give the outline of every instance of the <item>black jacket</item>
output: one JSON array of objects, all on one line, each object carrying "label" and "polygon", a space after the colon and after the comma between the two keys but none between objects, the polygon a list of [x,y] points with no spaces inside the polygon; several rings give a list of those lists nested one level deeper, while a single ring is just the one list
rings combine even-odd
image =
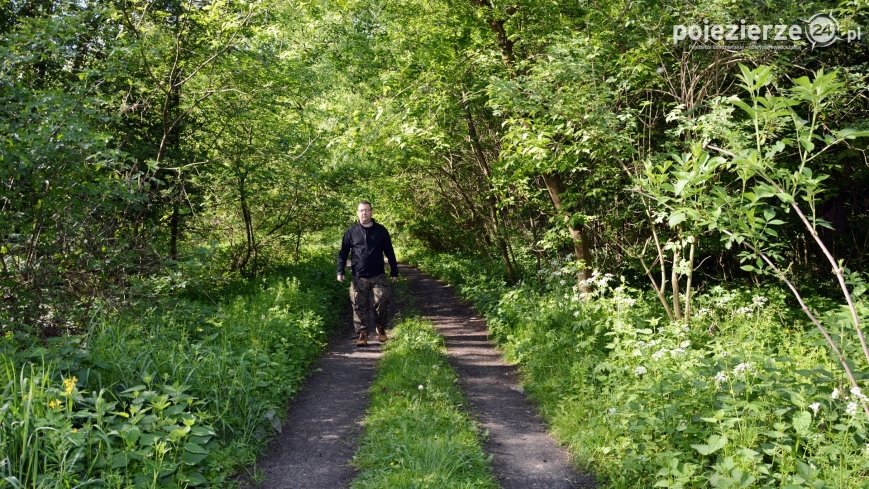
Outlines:
[{"label": "black jacket", "polygon": [[392,277],[398,276],[398,267],[390,236],[386,228],[377,222],[373,222],[373,225],[367,228],[358,223],[349,228],[345,233],[342,242],[341,248],[338,254],[336,266],[338,274],[343,274],[347,258],[352,249],[351,263],[353,276],[365,278],[369,278],[385,273],[383,257],[385,255],[389,262]]}]

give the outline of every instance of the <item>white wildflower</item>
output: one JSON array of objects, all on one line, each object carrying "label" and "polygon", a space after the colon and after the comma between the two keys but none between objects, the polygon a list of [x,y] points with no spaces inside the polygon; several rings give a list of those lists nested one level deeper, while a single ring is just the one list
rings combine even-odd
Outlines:
[{"label": "white wildflower", "polygon": [[614,298],[614,302],[619,305],[627,307],[632,307],[636,304],[636,300],[633,297],[619,296]]},{"label": "white wildflower", "polygon": [[831,399],[833,400],[837,400],[840,396],[840,392],[838,388],[834,388],[834,389],[831,394]]},{"label": "white wildflower", "polygon": [[767,302],[768,300],[765,296],[756,295],[752,297],[752,305],[756,308],[760,308],[764,306]]},{"label": "white wildflower", "polygon": [[667,350],[665,349],[661,349],[652,354],[652,359],[658,361],[659,360],[666,354]]},{"label": "white wildflower", "polygon": [[819,402],[815,402],[811,404],[810,403],[809,408],[814,412],[812,413],[817,414],[821,406]]},{"label": "white wildflower", "polygon": [[686,351],[685,349],[680,347],[681,348],[676,348],[672,350],[670,352],[673,357],[679,356],[686,353]]},{"label": "white wildflower", "polygon": [[846,407],[845,412],[850,415],[854,416],[857,412],[857,407],[858,407],[856,402],[849,402]]},{"label": "white wildflower", "polygon": [[559,284],[563,286],[567,284],[567,281],[563,279],[562,278],[559,282]]},{"label": "white wildflower", "polygon": [[424,385],[420,384],[419,386],[418,384],[418,389],[419,391],[423,391],[425,389]]},{"label": "white wildflower", "polygon": [[716,384],[717,385],[727,381],[728,380],[728,376],[726,372],[722,371],[720,371],[715,375],[714,380]]},{"label": "white wildflower", "polygon": [[747,315],[752,313],[754,309],[750,306],[744,306],[737,309],[736,309],[735,313],[739,315]]},{"label": "white wildflower", "polygon": [[615,407],[611,407],[608,409],[608,413],[609,415],[613,415],[617,413],[617,409]]},{"label": "white wildflower", "polygon": [[647,371],[646,367],[642,366],[638,366],[634,369],[634,373],[638,376],[641,376],[645,374]]},{"label": "white wildflower", "polygon": [[578,318],[580,315],[580,311],[574,311],[574,312],[573,316]]},{"label": "white wildflower", "polygon": [[749,371],[750,369],[750,364],[748,363],[741,363],[734,367],[733,372],[735,375],[740,373]]},{"label": "white wildflower", "polygon": [[858,387],[852,387],[850,390],[851,395],[855,397],[860,400],[864,401],[868,400],[866,395],[862,393],[861,389]]}]

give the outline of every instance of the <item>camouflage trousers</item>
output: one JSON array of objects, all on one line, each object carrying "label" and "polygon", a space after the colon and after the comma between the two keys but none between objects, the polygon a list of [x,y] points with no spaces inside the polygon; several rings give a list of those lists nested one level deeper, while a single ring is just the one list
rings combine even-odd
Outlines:
[{"label": "camouflage trousers", "polygon": [[385,274],[369,278],[352,277],[350,291],[350,295],[353,308],[353,317],[355,332],[372,331],[375,325],[379,328],[386,328],[389,315],[389,304],[391,297],[390,284]]}]

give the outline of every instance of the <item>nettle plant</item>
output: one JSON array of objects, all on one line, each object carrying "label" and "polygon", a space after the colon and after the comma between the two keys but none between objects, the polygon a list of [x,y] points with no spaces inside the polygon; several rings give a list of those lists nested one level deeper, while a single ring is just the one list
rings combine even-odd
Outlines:
[{"label": "nettle plant", "polygon": [[[851,271],[834,256],[819,234],[819,228],[831,226],[817,216],[816,208],[824,189],[822,183],[827,177],[819,168],[819,157],[848,141],[869,137],[869,131],[850,129],[831,130],[821,124],[822,116],[844,87],[834,72],[817,71],[813,78],[799,77],[787,91],[773,90],[771,69],[765,65],[753,69],[740,65],[739,80],[747,95],[745,99],[736,96],[716,101],[710,114],[685,122],[692,137],[689,151],[662,163],[647,163],[643,174],[637,179],[639,191],[654,200],[657,220],[667,224],[694,251],[694,234],[702,232],[719,234],[726,248],[739,247],[742,269],[753,273],[774,275],[786,285],[807,317],[821,334],[834,357],[840,363],[849,385],[850,401],[863,407],[869,417],[869,404],[860,384],[869,361],[869,349],[861,324],[861,314],[867,307],[865,298],[866,284],[860,273]],[[841,292],[844,306],[822,315],[807,304],[785,252],[787,242],[778,232],[786,215],[795,215],[800,226],[821,251]],[[739,108],[747,115],[749,131],[739,131],[733,123]],[[723,147],[713,144],[717,140],[724,140]]]}]

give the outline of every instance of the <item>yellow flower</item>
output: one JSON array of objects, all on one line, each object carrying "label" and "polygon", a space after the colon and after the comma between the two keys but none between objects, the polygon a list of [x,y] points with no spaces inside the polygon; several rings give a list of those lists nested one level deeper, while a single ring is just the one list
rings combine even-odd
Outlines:
[{"label": "yellow flower", "polygon": [[76,428],[72,428],[72,433],[77,433],[78,431],[78,429]]},{"label": "yellow flower", "polygon": [[78,378],[74,376],[68,378],[63,381],[64,386],[64,390],[67,395],[71,395],[75,388]]},{"label": "yellow flower", "polygon": [[48,407],[53,410],[58,409],[62,406],[61,401],[57,399],[54,399],[49,402]]}]

